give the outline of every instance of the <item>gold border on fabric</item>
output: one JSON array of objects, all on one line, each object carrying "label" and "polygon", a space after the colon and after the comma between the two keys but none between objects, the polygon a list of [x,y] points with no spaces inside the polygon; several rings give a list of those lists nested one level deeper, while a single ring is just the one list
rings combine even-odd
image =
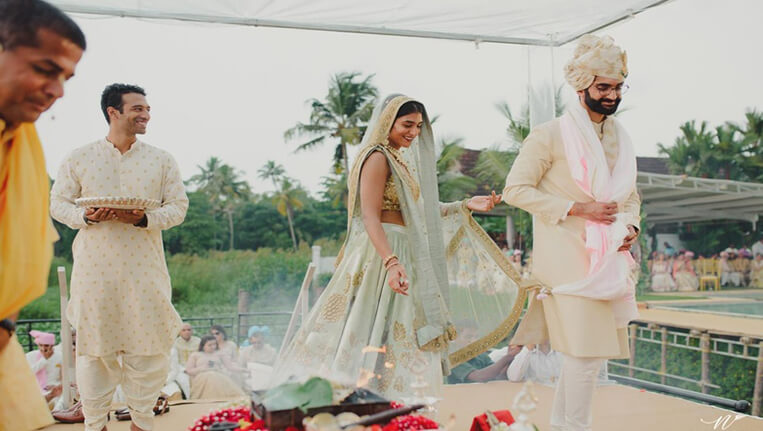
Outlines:
[{"label": "gold border on fabric", "polygon": [[469,228],[476,234],[478,239],[489,254],[505,274],[513,280],[518,285],[518,294],[511,312],[507,318],[495,329],[485,336],[450,354],[449,358],[452,368],[457,366],[483,353],[507,337],[511,331],[516,325],[524,307],[528,289],[522,285],[521,278],[495,243],[471,216],[462,208],[468,221]]}]

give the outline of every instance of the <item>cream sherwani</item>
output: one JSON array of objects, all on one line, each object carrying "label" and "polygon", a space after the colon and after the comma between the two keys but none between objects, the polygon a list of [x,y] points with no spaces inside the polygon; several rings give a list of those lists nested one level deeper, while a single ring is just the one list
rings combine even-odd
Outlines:
[{"label": "cream sherwani", "polygon": [[[507,179],[503,195],[508,204],[524,209],[534,215],[533,236],[533,260],[532,277],[550,288],[582,279],[587,275],[589,263],[585,245],[585,219],[566,215],[574,202],[589,202],[593,201],[574,182],[570,173],[561,134],[559,118],[535,127],[525,141]],[[568,295],[552,295],[540,302],[533,297],[527,314],[520,326],[515,344],[539,344],[549,337],[554,350],[581,358],[628,358],[627,332],[625,328],[617,329],[609,302]],[[610,170],[617,160],[618,150],[616,127],[612,120],[606,119],[603,123],[594,125],[603,147]],[[639,227],[640,199],[635,189],[625,201],[618,203],[619,211],[626,214],[625,223]]]},{"label": "cream sherwani", "polygon": [[[133,421],[143,429],[151,429],[151,408],[167,376],[170,349],[182,323],[171,302],[171,285],[164,254],[161,231],[180,224],[185,217],[188,201],[180,173],[172,156],[164,151],[137,140],[123,155],[107,140],[103,139],[72,151],[63,162],[51,192],[51,213],[54,218],[79,231],[72,245],[74,260],[71,282],[71,296],[67,309],[69,320],[77,331],[77,379],[80,384],[87,429],[99,429],[103,426],[114,389],[120,382],[130,407]],[[146,211],[147,227],[143,228],[115,221],[106,221],[89,225],[84,220],[84,209],[74,205],[78,197],[124,196],[156,199],[161,202],[161,208]]]}]

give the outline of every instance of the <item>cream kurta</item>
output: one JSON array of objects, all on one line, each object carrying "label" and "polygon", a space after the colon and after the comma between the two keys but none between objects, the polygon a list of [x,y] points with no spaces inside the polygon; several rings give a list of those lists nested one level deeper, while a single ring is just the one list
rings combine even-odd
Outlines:
[{"label": "cream kurta", "polygon": [[[587,275],[589,263],[585,245],[585,219],[566,215],[573,202],[592,202],[591,198],[576,185],[570,173],[561,134],[559,118],[535,127],[525,141],[508,177],[503,195],[508,204],[524,209],[534,215],[532,277],[550,288],[582,279]],[[528,312],[517,333],[518,344],[541,343],[549,337],[554,350],[578,357],[622,358],[628,356],[627,332],[625,328],[617,329],[610,302],[569,295],[551,295],[539,304],[533,295]],[[594,124],[602,143],[610,170],[617,159],[618,149],[615,126],[612,120],[606,119],[603,124]],[[639,227],[640,199],[635,188],[627,200],[618,203],[619,211],[626,214],[625,223]]]},{"label": "cream kurta", "polygon": [[[122,351],[137,355],[168,354],[182,323],[171,302],[171,285],[164,254],[161,231],[180,224],[185,217],[188,201],[180,173],[172,155],[137,140],[126,153],[122,154],[110,143],[104,139],[74,150],[63,162],[51,192],[51,214],[57,220],[79,231],[73,243],[74,265],[71,280],[71,298],[66,311],[70,321],[77,331],[77,355],[103,356]],[[108,221],[87,225],[84,220],[84,209],[73,204],[78,197],[124,196],[156,199],[163,203],[160,209],[146,211],[148,223],[146,228],[137,227],[117,221]]]},{"label": "cream kurta", "polygon": [[178,336],[174,342],[174,346],[177,350],[178,354],[178,359],[179,363],[185,366],[191,354],[199,350],[200,338],[195,336],[191,336],[187,341],[181,337]]}]

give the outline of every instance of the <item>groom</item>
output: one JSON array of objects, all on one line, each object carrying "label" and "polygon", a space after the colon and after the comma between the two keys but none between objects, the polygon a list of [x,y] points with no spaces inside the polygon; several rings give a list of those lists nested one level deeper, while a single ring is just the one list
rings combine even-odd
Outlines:
[{"label": "groom", "polygon": [[526,317],[522,321],[512,344],[542,343],[549,338],[553,348],[563,354],[562,371],[556,389],[551,418],[552,429],[556,431],[582,431],[591,429],[593,391],[597,374],[606,358],[628,358],[627,322],[637,315],[632,281],[626,274],[633,261],[627,251],[636,241],[638,234],[640,200],[636,190],[636,160],[628,135],[613,116],[626,89],[627,61],[625,52],[609,37],[587,35],[581,38],[572,58],[565,68],[566,81],[577,91],[578,99],[563,116],[535,127],[526,139],[508,176],[503,194],[506,203],[526,210],[534,216],[533,277],[544,286],[543,292],[532,296]]}]

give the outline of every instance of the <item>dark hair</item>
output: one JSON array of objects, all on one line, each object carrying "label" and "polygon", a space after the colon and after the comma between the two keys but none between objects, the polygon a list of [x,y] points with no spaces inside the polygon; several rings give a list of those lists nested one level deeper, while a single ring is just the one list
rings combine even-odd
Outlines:
[{"label": "dark hair", "polygon": [[106,87],[102,93],[101,100],[101,108],[107,123],[110,123],[109,115],[107,111],[108,107],[112,107],[116,109],[121,113],[123,113],[123,108],[124,102],[122,97],[124,94],[135,93],[146,96],[146,93],[144,89],[138,86],[128,84],[114,83]]},{"label": "dark hair", "polygon": [[220,325],[213,325],[210,327],[210,331],[216,330],[220,332],[223,336],[223,340],[227,340],[227,334],[223,327]]},{"label": "dark hair", "polygon": [[[204,350],[204,346],[209,342],[212,341],[216,341],[216,339],[214,335],[209,335],[209,334],[201,337],[198,351],[202,352]],[[219,345],[218,348],[219,350]]]},{"label": "dark hair", "polygon": [[419,102],[415,101],[408,101],[401,106],[398,111],[396,115],[395,119],[413,113],[420,113],[423,115],[425,114],[425,110],[424,105]]},{"label": "dark hair", "polygon": [[86,41],[85,36],[77,24],[68,16],[58,8],[42,0],[0,0],[0,44],[7,50],[11,50],[19,46],[25,46],[38,47],[38,30],[47,29],[60,36],[71,41],[84,50],[86,49]]}]

